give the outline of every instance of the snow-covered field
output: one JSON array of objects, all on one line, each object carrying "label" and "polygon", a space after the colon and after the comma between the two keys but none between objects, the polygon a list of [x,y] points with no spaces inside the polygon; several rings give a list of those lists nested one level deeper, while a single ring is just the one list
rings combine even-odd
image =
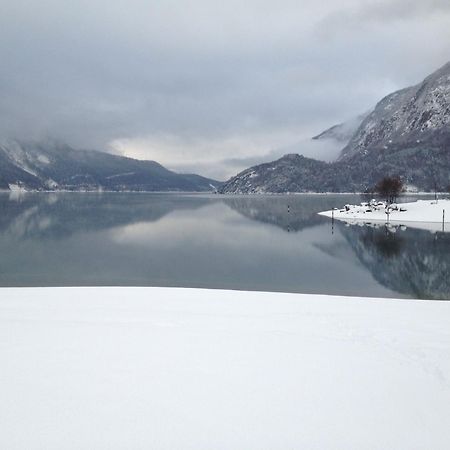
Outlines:
[{"label": "snow-covered field", "polygon": [[361,205],[349,205],[348,211],[344,208],[320,212],[319,214],[325,216],[350,223],[359,223],[363,222],[372,223],[391,223],[402,224],[417,228],[429,229],[431,231],[442,231],[444,221],[444,231],[450,231],[450,200],[446,199],[436,200],[419,200],[415,202],[405,203],[397,203],[398,210],[391,210],[388,217],[384,206],[372,208]]},{"label": "snow-covered field", "polygon": [[283,449],[369,449],[448,450],[450,446],[450,302],[333,297],[306,295],[162,288],[29,288],[25,289],[1,289],[0,294],[0,448],[10,450],[218,449],[266,450]]}]

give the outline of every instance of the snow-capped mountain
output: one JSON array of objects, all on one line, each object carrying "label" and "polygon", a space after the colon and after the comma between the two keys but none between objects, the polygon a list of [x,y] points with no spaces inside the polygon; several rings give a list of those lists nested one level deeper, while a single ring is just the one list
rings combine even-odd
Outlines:
[{"label": "snow-capped mountain", "polygon": [[[329,164],[296,155],[287,155],[276,161],[247,169],[223,184],[220,192],[227,193],[298,192],[318,191],[349,192],[363,192],[373,187],[380,178],[387,175],[400,175],[407,185],[426,191],[447,189],[450,184],[450,61],[417,85],[392,93],[380,101],[371,113],[364,118],[344,147],[337,161]],[[331,128],[320,134],[315,139],[331,138],[345,141],[348,137],[342,130],[352,127],[343,127],[342,124]]]},{"label": "snow-capped mountain", "polygon": [[0,143],[0,189],[75,190],[99,190],[103,189],[117,191],[127,190],[138,191],[210,191],[219,184],[213,180],[196,175],[186,174],[178,174],[167,169],[153,161],[143,161],[91,150],[76,150],[67,145],[55,141],[39,142],[21,142],[13,140],[5,140]]},{"label": "snow-capped mountain", "polygon": [[428,143],[435,145],[449,145],[450,141],[450,61],[417,85],[392,93],[381,100],[374,109],[362,122],[342,152],[340,159],[347,160],[358,154],[365,154],[368,149],[387,149],[400,146],[411,148]]}]

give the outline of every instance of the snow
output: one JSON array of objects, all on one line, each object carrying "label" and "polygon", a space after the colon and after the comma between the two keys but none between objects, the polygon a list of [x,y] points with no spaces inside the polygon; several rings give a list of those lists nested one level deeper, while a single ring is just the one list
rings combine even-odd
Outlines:
[{"label": "snow", "polygon": [[8,184],[9,190],[12,192],[26,192],[26,189],[20,185],[11,183],[12,184]]},{"label": "snow", "polygon": [[46,155],[42,154],[40,154],[37,156],[37,160],[41,163],[46,165],[50,164],[50,160],[49,159]]},{"label": "snow", "polygon": [[134,175],[136,172],[127,172],[125,173],[121,173],[105,177],[107,178],[105,179],[111,179],[119,177],[123,177],[130,176]]},{"label": "snow", "polygon": [[353,298],[289,294],[165,288],[29,288],[25,289],[2,289],[0,299],[0,398],[0,448],[9,450],[132,449],[240,449],[244,450],[303,449],[384,449],[445,450],[450,446],[450,302]]},{"label": "snow", "polygon": [[47,188],[51,189],[55,189],[58,188],[58,183],[50,178],[46,180],[46,182]]},{"label": "snow", "polygon": [[25,150],[21,146],[20,144],[14,141],[0,143],[2,149],[8,157],[12,163],[24,171],[34,176],[38,176],[36,172],[29,166],[30,161],[28,160],[28,156]]},{"label": "snow", "polygon": [[[415,202],[403,203],[397,203],[398,210],[391,210],[388,218],[384,204],[377,208],[373,208],[367,207],[363,204],[359,205],[349,205],[348,211],[344,208],[320,212],[321,215],[350,223],[375,223],[383,224],[387,222],[393,224],[402,225],[434,231],[442,231],[444,217],[444,224],[450,223],[450,200],[446,199],[441,199],[437,201],[433,200],[419,200]],[[450,231],[450,227],[444,228],[445,231]],[[368,212],[369,208],[372,211]]]}]

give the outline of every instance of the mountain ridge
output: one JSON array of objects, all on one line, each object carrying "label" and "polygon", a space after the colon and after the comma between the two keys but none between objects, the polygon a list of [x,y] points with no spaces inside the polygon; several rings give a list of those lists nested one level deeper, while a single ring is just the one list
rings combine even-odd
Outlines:
[{"label": "mountain ridge", "polygon": [[[344,192],[364,192],[370,190],[381,177],[388,175],[400,175],[409,188],[430,191],[438,189],[446,189],[450,182],[450,61],[416,85],[392,93],[380,100],[372,111],[364,118],[342,150],[336,162],[326,163],[310,158],[295,158],[291,155],[286,155],[275,161],[252,167],[243,171],[223,184],[219,191],[223,193]],[[317,139],[336,134],[336,125],[313,137]],[[266,169],[271,166],[270,174]]]},{"label": "mountain ridge", "polygon": [[0,189],[11,190],[11,187],[28,190],[85,190],[89,191],[100,190],[123,191],[179,191],[202,192],[211,191],[221,183],[214,180],[194,174],[179,174],[171,171],[155,161],[135,159],[94,150],[75,149],[64,143],[50,140],[46,142],[19,141],[10,139],[0,142]]}]

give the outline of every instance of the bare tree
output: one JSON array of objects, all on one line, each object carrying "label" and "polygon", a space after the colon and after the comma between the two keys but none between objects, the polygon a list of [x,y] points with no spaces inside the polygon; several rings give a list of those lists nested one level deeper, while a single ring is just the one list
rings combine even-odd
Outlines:
[{"label": "bare tree", "polygon": [[397,176],[392,177],[386,176],[377,183],[375,187],[375,192],[384,198],[386,202],[391,203],[395,202],[399,194],[404,190],[404,186],[402,180]]}]

